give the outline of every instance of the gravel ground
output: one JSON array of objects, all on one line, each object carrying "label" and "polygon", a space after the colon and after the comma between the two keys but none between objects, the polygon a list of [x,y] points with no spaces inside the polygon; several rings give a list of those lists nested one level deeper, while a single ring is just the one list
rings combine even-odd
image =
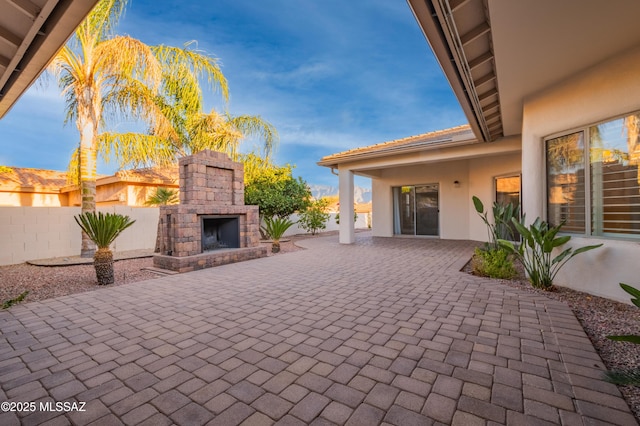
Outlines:
[{"label": "gravel ground", "polygon": [[[567,303],[576,315],[609,370],[626,370],[640,367],[640,345],[623,342],[615,342],[606,338],[607,335],[625,334],[640,334],[640,310],[636,306],[621,303],[560,287],[551,292],[534,289],[524,278],[512,280],[499,280],[504,284],[529,292],[541,294]],[[18,297],[23,291],[30,291],[23,303],[82,292],[98,290],[93,265],[85,265],[54,267],[42,267],[25,264],[7,266],[0,266],[0,303]],[[141,269],[152,266],[152,258],[115,261],[116,286],[156,278],[157,274]],[[640,387],[624,386],[619,388],[640,423]],[[294,243],[303,238],[314,238],[307,235],[292,236],[288,241],[281,242],[281,251],[277,255],[268,251],[268,256],[279,255],[302,249]],[[327,236],[336,232],[321,234]]]}]

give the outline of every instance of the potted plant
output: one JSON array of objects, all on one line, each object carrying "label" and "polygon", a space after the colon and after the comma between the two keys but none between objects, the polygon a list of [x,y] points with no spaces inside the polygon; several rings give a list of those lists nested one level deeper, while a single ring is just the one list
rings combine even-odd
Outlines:
[{"label": "potted plant", "polygon": [[280,250],[280,239],[283,235],[291,226],[296,223],[287,218],[283,218],[276,216],[272,217],[264,217],[265,226],[262,228],[267,236],[272,239],[272,252],[277,254]]},{"label": "potted plant", "polygon": [[118,214],[106,213],[86,212],[74,217],[75,220],[82,229],[96,245],[98,249],[94,255],[94,266],[96,273],[97,280],[99,285],[114,284],[113,254],[109,247],[112,242],[127,228],[131,226],[135,221],[126,216]]}]

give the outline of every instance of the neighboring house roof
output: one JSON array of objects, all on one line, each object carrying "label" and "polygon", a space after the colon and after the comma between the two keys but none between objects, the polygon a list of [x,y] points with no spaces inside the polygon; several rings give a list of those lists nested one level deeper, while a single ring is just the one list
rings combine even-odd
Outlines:
[{"label": "neighboring house roof", "polygon": [[179,180],[179,173],[177,165],[172,167],[156,167],[118,171],[114,175],[102,177],[96,181],[98,185],[110,183],[120,182],[141,183],[154,184],[177,185]]},{"label": "neighboring house roof", "polygon": [[477,138],[483,141],[493,141],[505,136],[519,135],[522,129],[523,107],[525,99],[608,59],[637,47],[640,43],[640,32],[637,27],[637,18],[640,14],[640,2],[636,0],[622,0],[605,3],[593,0],[528,0],[506,1],[470,0],[407,0],[466,115]]},{"label": "neighboring house roof", "polygon": [[[67,172],[29,168],[9,167],[3,167],[0,171],[0,191],[29,192],[67,192],[75,190],[77,186],[68,184],[67,177]],[[150,168],[121,171],[112,176],[98,175],[96,182],[97,186],[120,182],[168,185],[176,186],[179,178],[177,166],[167,168]]]},{"label": "neighboring house roof", "polygon": [[0,119],[4,116],[17,100],[44,70],[47,65],[99,0],[12,0],[0,2],[0,62]]},{"label": "neighboring house roof", "polygon": [[27,168],[9,167],[3,168],[0,172],[0,190],[6,191],[31,192],[58,192],[63,187],[67,185],[67,173],[58,171]]},{"label": "neighboring house roof", "polygon": [[423,150],[446,144],[450,145],[458,143],[469,143],[477,141],[469,125],[463,125],[455,127],[417,135],[353,149],[323,157],[317,164],[328,167],[336,167],[340,163],[367,158],[371,158],[385,156],[392,154],[409,153]]}]

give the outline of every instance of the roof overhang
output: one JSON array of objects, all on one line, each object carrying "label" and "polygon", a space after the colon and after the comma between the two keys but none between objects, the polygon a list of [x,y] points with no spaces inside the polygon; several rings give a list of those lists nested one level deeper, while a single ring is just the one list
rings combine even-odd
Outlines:
[{"label": "roof overhang", "polygon": [[407,0],[469,121],[471,127],[479,140],[493,141],[504,136],[519,135],[522,130],[523,108],[526,99],[612,57],[618,56],[640,44],[640,33],[637,29],[637,18],[640,14],[640,0],[618,0],[604,4],[601,0],[520,0],[516,1],[494,0]]},{"label": "roof overhang", "polygon": [[383,158],[400,155],[411,155],[444,147],[462,146],[477,143],[477,140],[468,125],[458,126],[458,127],[431,132],[377,144],[365,147],[357,148],[323,157],[317,164],[321,166],[332,168],[337,168],[339,164],[349,163],[378,158]]},{"label": "roof overhang", "polygon": [[388,155],[363,157],[361,156],[341,159],[333,163],[321,164],[338,170],[345,168],[357,175],[373,178],[381,177],[384,170],[410,167],[414,166],[427,168],[429,164],[450,162],[452,165],[457,162],[480,158],[501,156],[521,153],[521,142],[519,137],[507,137],[493,143],[462,143],[458,144],[454,143],[434,144],[413,152],[408,150]]},{"label": "roof overhang", "polygon": [[65,43],[85,17],[99,0],[6,0],[0,3],[0,119],[4,116],[20,97],[44,70],[50,61]]},{"label": "roof overhang", "polygon": [[386,150],[354,154],[345,153],[344,155],[335,155],[330,158],[324,158],[316,164],[334,169],[339,167],[340,164],[350,163],[379,158],[388,158],[392,156],[405,155],[413,155],[429,151],[462,146],[470,145],[478,142],[474,139],[469,140],[465,140],[453,142],[450,140],[444,140],[440,142],[430,142],[423,144],[417,144],[407,147],[402,147]]}]

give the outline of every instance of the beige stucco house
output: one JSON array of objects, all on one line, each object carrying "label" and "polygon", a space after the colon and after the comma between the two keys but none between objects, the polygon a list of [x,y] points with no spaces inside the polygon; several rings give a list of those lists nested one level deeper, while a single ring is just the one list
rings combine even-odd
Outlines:
[{"label": "beige stucco house", "polygon": [[[69,185],[66,172],[28,168],[6,167],[0,170],[0,206],[66,207],[81,206],[81,199],[79,185]],[[164,168],[158,167],[121,171],[109,176],[98,176],[96,183],[96,203],[98,207],[115,206],[144,206],[149,197],[160,187],[179,190],[177,166]]]},{"label": "beige stucco house", "polygon": [[[528,221],[540,217],[552,223],[566,222],[564,230],[574,236],[569,244],[575,247],[602,242],[604,247],[575,258],[556,278],[558,284],[628,302],[628,298],[617,283],[640,284],[640,175],[638,169],[640,150],[640,36],[637,25],[640,3],[635,0],[604,2],[597,0],[407,0],[469,121],[468,125],[370,146],[324,157],[319,164],[339,171],[341,217],[352,218],[353,174],[371,177],[373,197],[373,234],[379,236],[410,235],[457,239],[486,240],[486,230],[474,210],[471,197],[476,194],[487,204],[500,199],[520,199]],[[348,243],[355,241],[350,219],[341,222],[340,242]]]}]

